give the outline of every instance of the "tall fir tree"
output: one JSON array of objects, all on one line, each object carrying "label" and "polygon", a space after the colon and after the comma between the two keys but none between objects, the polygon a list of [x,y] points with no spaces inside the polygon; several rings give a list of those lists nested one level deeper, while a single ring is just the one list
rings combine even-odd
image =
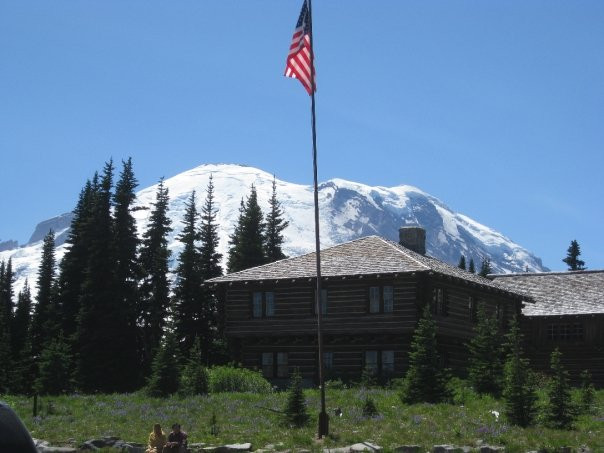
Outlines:
[{"label": "tall fir tree", "polygon": [[461,255],[460,258],[458,265],[458,268],[465,270],[466,270],[466,260],[464,255]]},{"label": "tall fir tree", "polygon": [[[203,281],[222,275],[223,271],[221,266],[222,254],[218,253],[219,242],[216,218],[217,211],[215,206],[213,178],[210,176],[204,204],[201,211],[200,246],[201,274]],[[223,313],[218,310],[218,304],[213,292],[209,287],[204,285],[201,289],[203,299],[202,306],[202,328],[200,334],[201,347],[203,363],[207,364],[219,362],[224,343],[223,333],[224,319]]]},{"label": "tall fir tree", "polygon": [[143,383],[139,366],[131,366],[140,363],[142,355],[142,344],[137,326],[138,292],[138,268],[137,253],[139,242],[137,234],[136,222],[132,214],[136,197],[135,190],[138,185],[133,169],[132,158],[122,162],[122,170],[118,179],[113,197],[114,207],[113,237],[116,261],[115,265],[116,295],[115,309],[120,318],[122,328],[118,333],[123,347],[115,359],[123,368],[122,378],[127,385],[122,389],[127,390],[133,390]]},{"label": "tall fir tree", "polygon": [[572,240],[570,245],[567,251],[567,255],[562,261],[567,264],[569,270],[573,271],[580,270],[586,270],[585,262],[577,258],[581,255],[580,246],[576,240]]},{"label": "tall fir tree", "polygon": [[172,302],[175,336],[183,355],[187,353],[193,345],[194,339],[200,337],[204,322],[201,265],[201,257],[198,247],[200,236],[197,226],[199,215],[196,206],[196,194],[194,190],[185,204],[185,214],[182,222],[184,226],[181,233],[176,237],[182,245],[182,249],[178,257],[178,264],[175,272],[176,276],[173,291]]},{"label": "tall fir tree", "polygon": [[204,281],[211,278],[221,276],[223,272],[221,265],[222,255],[218,251],[219,243],[218,230],[219,226],[216,222],[216,215],[217,213],[214,198],[214,187],[212,175],[210,176],[206,194],[206,199],[201,211],[201,221],[200,236],[201,244],[200,248],[202,272],[202,277]]},{"label": "tall fir tree", "polygon": [[152,362],[151,374],[146,387],[145,391],[149,396],[156,397],[164,397],[175,393],[179,390],[181,364],[182,360],[176,340],[172,333],[168,333],[163,339],[157,349]]},{"label": "tall fir tree", "polygon": [[[8,393],[10,389],[10,365],[12,357],[11,356],[11,340],[10,331],[11,317],[8,311],[8,305],[5,303],[3,291],[0,290],[0,393]],[[6,265],[3,260],[0,264],[0,288],[4,287],[6,275]]]},{"label": "tall fir tree", "polygon": [[73,373],[72,354],[68,344],[61,333],[57,337],[51,340],[44,347],[40,355],[38,367],[39,371],[34,386],[36,391],[43,395],[58,395],[66,393],[73,389]]},{"label": "tall fir tree", "polygon": [[13,286],[15,278],[12,266],[12,258],[9,258],[5,264],[3,261],[0,271],[0,303],[4,304],[5,314],[9,331],[14,313],[14,293]]},{"label": "tall fir tree", "polygon": [[288,257],[282,252],[283,236],[283,232],[289,224],[289,222],[283,219],[283,211],[280,203],[277,198],[276,183],[275,177],[273,178],[272,189],[272,194],[269,203],[269,210],[266,217],[265,240],[264,248],[267,262],[274,262]]},{"label": "tall fir tree", "polygon": [[120,359],[123,346],[121,339],[124,324],[117,294],[116,271],[116,254],[114,238],[114,225],[111,213],[114,164],[110,160],[104,168],[102,177],[94,193],[88,225],[87,261],[85,271],[85,277],[81,288],[80,307],[76,337],[77,357],[76,375],[80,388],[86,392],[99,391],[108,392],[123,391],[128,384],[122,377],[124,363]]},{"label": "tall fir tree", "polygon": [[77,319],[80,309],[80,300],[88,259],[88,245],[90,241],[90,229],[94,194],[98,187],[98,173],[92,180],[88,180],[79,195],[78,202],[74,210],[66,245],[67,250],[60,263],[57,290],[57,297],[60,306],[61,324],[66,340],[73,346],[78,323]]},{"label": "tall fir tree", "polygon": [[479,270],[479,275],[486,278],[492,271],[492,267],[490,259],[491,258],[485,257],[482,260],[481,265],[480,272]]},{"label": "tall fir tree", "polygon": [[202,362],[202,353],[199,338],[196,338],[189,352],[187,361],[182,370],[180,381],[180,393],[184,395],[204,395],[208,393],[209,379],[208,373]]},{"label": "tall fir tree", "polygon": [[474,328],[474,335],[467,345],[469,353],[468,366],[468,380],[477,392],[483,394],[490,394],[496,396],[500,395],[502,387],[503,357],[503,353],[500,343],[500,337],[496,319],[487,315],[484,304],[479,304],[477,312],[477,323]]},{"label": "tall fir tree", "polygon": [[229,247],[227,261],[227,272],[231,273],[236,271],[242,269],[240,246],[244,220],[245,204],[242,197],[240,204],[238,218],[235,225],[233,233],[229,236]]},{"label": "tall fir tree", "polygon": [[18,394],[30,394],[35,376],[35,365],[31,345],[31,323],[32,299],[28,282],[26,279],[23,289],[19,292],[17,300],[17,305],[13,322],[12,337],[11,392]]},{"label": "tall fir tree", "polygon": [[235,272],[267,263],[264,246],[264,236],[265,226],[261,209],[258,204],[256,188],[252,185],[250,192],[239,220],[239,224],[236,226],[234,236],[231,237],[231,247],[229,251],[229,258],[228,262],[229,272]]},{"label": "tall fir tree", "polygon": [[524,427],[530,425],[534,420],[536,412],[536,405],[537,399],[535,378],[530,368],[529,361],[524,356],[522,346],[523,340],[517,320],[515,316],[510,324],[510,326],[504,346],[507,355],[504,367],[503,397],[505,402],[505,414],[510,423]]},{"label": "tall fir tree", "polygon": [[473,258],[470,258],[468,269],[469,272],[474,274],[476,272],[475,269],[475,264]]},{"label": "tall fir tree", "polygon": [[51,229],[44,238],[37,278],[37,288],[36,303],[33,311],[32,324],[32,352],[36,358],[41,352],[44,346],[57,334],[60,329],[60,315],[58,312],[57,298],[55,292],[56,267],[55,250],[55,234]]},{"label": "tall fir tree", "polygon": [[403,386],[400,397],[404,403],[409,404],[422,403],[420,402],[435,403],[441,402],[449,397],[448,384],[449,377],[447,371],[443,368],[438,350],[436,325],[432,317],[430,307],[426,306],[421,319],[419,320],[412,339],[409,356],[409,367],[403,382]]},{"label": "tall fir tree", "polygon": [[545,409],[545,419],[550,426],[556,429],[570,429],[575,419],[575,409],[572,402],[571,397],[568,373],[564,368],[561,361],[562,355],[557,347],[551,354],[551,379],[548,386],[547,393],[548,398]]},{"label": "tall fir tree", "polygon": [[159,347],[166,323],[166,317],[170,301],[168,276],[170,253],[168,246],[168,234],[172,231],[171,222],[167,214],[169,207],[169,194],[162,177],[159,183],[146,231],[144,231],[139,257],[141,276],[139,287],[139,324],[142,328],[143,342],[143,367],[145,371],[149,370],[154,356]]}]

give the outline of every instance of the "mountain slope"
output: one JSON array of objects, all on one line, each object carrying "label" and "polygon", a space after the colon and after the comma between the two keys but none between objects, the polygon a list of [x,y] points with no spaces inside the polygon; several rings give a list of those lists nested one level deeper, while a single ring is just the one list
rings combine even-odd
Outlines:
[{"label": "mountain slope", "polygon": [[[532,272],[547,270],[538,258],[500,233],[448,208],[442,201],[414,187],[405,185],[388,188],[379,186],[373,187],[340,179],[333,179],[319,185],[321,245],[325,247],[373,233],[398,242],[398,227],[408,224],[419,224],[427,230],[427,254],[456,265],[462,253],[468,258],[473,257],[478,268],[483,257],[490,257],[494,272],[522,272],[527,269]],[[175,238],[181,230],[186,201],[192,190],[197,190],[199,209],[203,203],[210,174],[214,179],[218,223],[220,227],[220,250],[226,258],[228,247],[228,239],[238,215],[241,199],[246,197],[252,184],[257,188],[259,205],[267,212],[272,188],[273,175],[255,168],[229,164],[199,166],[164,181],[170,196],[170,214],[174,229],[169,240],[172,256],[171,269],[175,266],[180,247]],[[314,251],[313,187],[277,180],[277,194],[290,225],[284,232],[284,252],[291,256]],[[19,249],[0,252],[0,260],[12,257],[17,277],[15,289],[19,290],[27,277],[31,285],[35,283],[37,268],[42,246],[39,240]],[[65,237],[66,229],[65,220],[70,218],[68,213],[38,224],[32,239],[42,237],[49,225],[58,226],[57,236]],[[155,198],[156,185],[138,191],[136,206],[150,207]],[[134,212],[140,235],[146,227],[151,210],[138,210]],[[61,258],[65,251],[65,245],[58,245],[57,258]]]}]

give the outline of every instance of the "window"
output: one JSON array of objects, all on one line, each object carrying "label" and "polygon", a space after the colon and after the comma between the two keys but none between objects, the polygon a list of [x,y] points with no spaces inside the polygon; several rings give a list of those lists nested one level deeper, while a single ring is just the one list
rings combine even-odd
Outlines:
[{"label": "window", "polygon": [[277,377],[281,378],[288,377],[288,354],[284,352],[278,352],[277,355]]},{"label": "window", "polygon": [[390,350],[377,351],[375,350],[365,351],[365,369],[369,371],[374,375],[388,375],[394,373],[394,351]]},{"label": "window", "polygon": [[288,353],[284,352],[264,352],[262,355],[262,373],[265,378],[271,378],[275,377],[280,378],[288,377],[289,373],[288,364]]},{"label": "window", "polygon": [[447,297],[445,289],[441,288],[433,288],[432,304],[431,309],[433,314],[445,316],[448,315],[448,304]]},{"label": "window", "polygon": [[365,369],[369,371],[373,374],[377,374],[378,370],[378,351],[372,350],[365,352]]},{"label": "window", "polygon": [[252,293],[252,314],[253,318],[271,317],[275,315],[275,296],[274,292],[270,291],[264,292],[257,291]]},{"label": "window", "polygon": [[552,324],[548,325],[547,332],[548,340],[553,341],[583,341],[583,325],[580,323],[573,323],[571,324]]},{"label": "window", "polygon": [[262,372],[264,377],[268,378],[272,378],[274,375],[273,354],[272,351],[267,353],[262,353]]},{"label": "window", "polygon": [[471,322],[476,322],[477,318],[477,304],[476,300],[473,296],[469,296],[468,299],[468,318],[469,318]]},{"label": "window", "polygon": [[323,352],[323,367],[325,371],[328,371],[333,369],[333,352]]},{"label": "window", "polygon": [[[321,289],[321,312],[322,316],[327,314],[328,304],[328,293],[327,289]],[[314,304],[314,313],[317,314],[316,304]]]},{"label": "window", "polygon": [[382,368],[381,368],[383,373],[390,373],[394,372],[394,351],[382,351]]},{"label": "window", "polygon": [[393,286],[385,286],[381,287],[377,286],[373,286],[369,288],[369,313],[393,313]]}]

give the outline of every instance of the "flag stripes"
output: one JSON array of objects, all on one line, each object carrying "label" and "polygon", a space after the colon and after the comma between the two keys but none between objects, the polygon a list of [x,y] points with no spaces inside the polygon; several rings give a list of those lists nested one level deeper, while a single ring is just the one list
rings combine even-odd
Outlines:
[{"label": "flag stripes", "polygon": [[310,29],[310,18],[307,0],[304,0],[302,8],[291,42],[286,64],[285,76],[297,79],[300,81],[308,93],[312,94],[313,85],[312,80],[314,73],[313,62],[311,56]]}]

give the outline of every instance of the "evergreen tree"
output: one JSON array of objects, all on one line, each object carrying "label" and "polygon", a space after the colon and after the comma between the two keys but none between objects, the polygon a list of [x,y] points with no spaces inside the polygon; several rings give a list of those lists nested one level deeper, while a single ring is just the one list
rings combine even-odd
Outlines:
[{"label": "evergreen tree", "polygon": [[486,257],[482,259],[481,268],[479,272],[479,275],[486,278],[492,271],[492,268],[490,258]]},{"label": "evergreen tree", "polygon": [[182,250],[178,258],[178,265],[176,269],[176,278],[173,292],[172,303],[174,318],[174,325],[176,338],[182,352],[185,353],[192,348],[194,340],[199,337],[204,330],[203,295],[201,269],[201,257],[197,245],[201,235],[197,229],[198,213],[196,207],[195,191],[193,191],[185,204],[185,213],[183,221],[184,226],[182,231],[177,238],[182,243]]},{"label": "evergreen tree", "polygon": [[289,224],[289,222],[283,219],[283,210],[281,209],[281,205],[277,198],[276,191],[276,181],[274,177],[272,185],[272,195],[269,201],[269,211],[266,218],[265,239],[265,253],[267,262],[274,262],[288,257],[282,252],[283,237],[282,233]]},{"label": "evergreen tree", "polygon": [[308,423],[309,419],[308,413],[302,387],[302,379],[298,369],[296,369],[292,376],[288,393],[286,406],[284,411],[287,423],[292,426],[297,427],[303,427]]},{"label": "evergreen tree", "polygon": [[3,275],[0,278],[0,299],[5,307],[5,316],[7,316],[9,327],[12,320],[14,308],[14,301],[13,303],[14,295],[13,286],[15,278],[12,267],[12,258],[9,258],[6,264],[3,265],[4,270],[0,272]]},{"label": "evergreen tree", "polygon": [[497,320],[487,315],[483,304],[479,304],[477,312],[477,323],[474,328],[474,335],[467,345],[469,353],[468,378],[473,387],[478,393],[497,396],[501,393],[503,368],[502,363],[502,351],[500,345],[499,334],[497,324]]},{"label": "evergreen tree", "polygon": [[595,390],[592,380],[591,373],[587,370],[583,370],[580,376],[581,380],[580,393],[580,406],[583,412],[588,413],[592,413],[595,400]]},{"label": "evergreen tree", "polygon": [[45,395],[57,395],[69,392],[73,388],[71,351],[62,334],[59,334],[57,338],[51,340],[44,348],[41,353],[38,366],[39,371],[38,376],[35,382],[35,388],[38,393]]},{"label": "evergreen tree", "polygon": [[264,248],[264,235],[265,225],[263,221],[263,215],[257,200],[257,193],[255,187],[252,185],[250,193],[246,201],[244,209],[240,216],[239,224],[236,226],[234,236],[231,237],[231,248],[229,251],[229,272],[235,272],[267,263]]},{"label": "evergreen tree", "polygon": [[76,337],[77,354],[77,378],[81,389],[87,392],[98,391],[111,392],[127,390],[131,383],[124,380],[123,373],[124,361],[121,360],[123,351],[127,346],[122,344],[122,334],[125,328],[125,324],[118,297],[116,277],[116,254],[114,238],[114,223],[111,215],[113,176],[113,164],[110,160],[105,166],[102,177],[93,194],[91,213],[88,224],[87,260],[84,280],[81,288],[80,307]]},{"label": "evergreen tree", "polygon": [[240,204],[238,218],[233,232],[229,239],[229,247],[227,263],[227,271],[231,273],[236,271],[242,269],[241,256],[240,251],[241,245],[242,228],[244,221],[245,204],[242,197]]},{"label": "evergreen tree", "polygon": [[136,200],[135,190],[138,184],[133,171],[132,161],[130,157],[128,161],[122,162],[123,167],[113,195],[114,207],[113,239],[116,258],[115,268],[116,292],[116,301],[115,308],[121,327],[118,333],[119,339],[123,346],[121,350],[114,360],[119,363],[123,370],[121,376],[125,385],[122,390],[134,390],[142,381],[140,367],[131,365],[140,363],[142,345],[140,344],[137,324],[138,294],[138,271],[137,250],[139,242],[137,234],[136,222],[132,214],[135,209],[133,205]]},{"label": "evergreen tree", "polygon": [[223,255],[218,252],[219,243],[218,232],[218,226],[216,222],[216,210],[214,200],[214,188],[212,175],[210,176],[206,194],[206,199],[201,211],[201,223],[200,236],[201,244],[200,248],[202,272],[202,278],[204,281],[222,275],[223,271],[220,263]]},{"label": "evergreen tree", "polygon": [[180,382],[180,393],[184,395],[203,395],[208,393],[208,382],[209,378],[207,370],[202,364],[201,360],[202,356],[201,348],[199,338],[196,338],[190,351],[187,362],[183,369]]},{"label": "evergreen tree", "polygon": [[363,404],[362,413],[364,417],[370,418],[379,415],[379,412],[373,400],[370,396],[366,396],[366,397]]},{"label": "evergreen tree", "polygon": [[561,352],[556,348],[551,355],[551,366],[552,378],[549,384],[547,393],[548,399],[545,409],[545,419],[550,426],[556,429],[570,429],[575,419],[574,410],[571,399],[570,388],[568,380],[568,373],[563,367],[561,361]]},{"label": "evergreen tree", "polygon": [[522,344],[522,336],[516,318],[513,318],[507,335],[505,348],[507,352],[507,356],[504,368],[504,376],[503,397],[505,401],[505,412],[510,423],[524,427],[530,425],[533,421],[535,416],[537,396],[536,393],[536,384],[534,376],[530,369],[528,360],[523,357]]},{"label": "evergreen tree", "polygon": [[32,320],[32,351],[35,357],[39,355],[45,345],[57,334],[60,327],[60,315],[58,311],[56,295],[53,290],[55,282],[56,267],[55,250],[55,237],[54,233],[51,229],[44,238],[40,265],[38,270],[36,304],[34,308]]},{"label": "evergreen tree", "polygon": [[[10,321],[10,318],[7,313],[7,305],[3,303],[0,303],[0,393],[8,393],[10,389],[10,374],[11,352]],[[4,276],[5,267],[0,268],[0,284]],[[4,265],[4,261],[0,264]]]},{"label": "evergreen tree", "polygon": [[422,317],[419,321],[412,338],[409,356],[409,368],[403,382],[403,388],[400,396],[404,403],[411,404],[423,402],[434,403],[442,402],[449,397],[448,384],[448,373],[442,367],[437,345],[436,326],[431,314],[430,307],[426,306]]},{"label": "evergreen tree", "polygon": [[17,300],[17,305],[11,331],[12,351],[13,360],[17,360],[21,354],[24,348],[30,334],[31,314],[32,305],[31,294],[27,278],[26,280],[23,289],[19,292]]},{"label": "evergreen tree", "polygon": [[153,359],[151,371],[151,375],[145,390],[148,395],[154,397],[164,397],[176,393],[179,387],[179,371],[181,367],[181,360],[177,344],[173,335],[170,333],[165,336]]},{"label": "evergreen tree", "polygon": [[580,270],[585,270],[585,262],[578,258],[581,253],[579,244],[576,240],[572,240],[570,245],[567,251],[567,256],[562,261],[567,264],[569,270],[573,271]]},{"label": "evergreen tree", "polygon": [[14,358],[9,375],[11,380],[11,392],[16,394],[27,395],[32,394],[36,377],[37,369],[32,352],[31,343],[31,334],[28,332],[18,357]]},{"label": "evergreen tree", "polygon": [[169,284],[168,277],[170,253],[168,246],[168,234],[172,231],[171,222],[167,214],[169,207],[169,198],[168,191],[162,178],[158,185],[155,199],[146,231],[144,232],[139,257],[140,268],[142,276],[139,287],[139,317],[139,323],[142,327],[144,360],[144,370],[148,369],[154,356],[158,350],[166,322],[166,317],[169,304]]},{"label": "evergreen tree", "polygon": [[[210,175],[207,191],[206,199],[201,212],[201,227],[200,232],[201,244],[200,248],[201,274],[203,281],[222,275],[222,268],[220,264],[223,255],[218,252],[219,243],[218,232],[218,226],[216,222],[216,210],[214,202],[214,191],[213,180]],[[224,348],[223,329],[224,322],[223,317],[219,315],[217,301],[211,289],[207,286],[202,286],[201,293],[203,298],[202,307],[202,318],[203,322],[200,337],[203,346],[202,351],[204,363],[216,363],[219,359]]]},{"label": "evergreen tree", "polygon": [[98,186],[98,174],[95,174],[93,181],[88,180],[80,193],[77,205],[74,210],[68,237],[66,241],[67,249],[59,266],[59,272],[57,288],[57,299],[60,304],[62,327],[66,340],[73,346],[78,323],[77,319],[80,309],[80,300],[88,259],[88,246],[90,242],[90,229],[94,196]]},{"label": "evergreen tree", "polygon": [[458,268],[465,270],[466,270],[466,260],[464,255],[461,255],[458,266]]},{"label": "evergreen tree", "polygon": [[477,271],[475,271],[475,266],[473,258],[470,258],[469,266],[468,267],[468,271],[473,274]]}]

